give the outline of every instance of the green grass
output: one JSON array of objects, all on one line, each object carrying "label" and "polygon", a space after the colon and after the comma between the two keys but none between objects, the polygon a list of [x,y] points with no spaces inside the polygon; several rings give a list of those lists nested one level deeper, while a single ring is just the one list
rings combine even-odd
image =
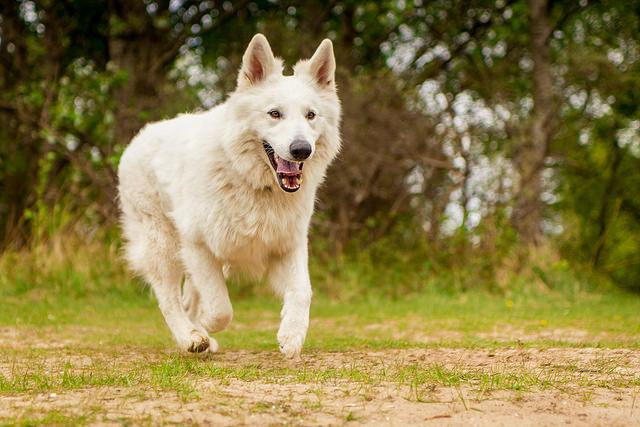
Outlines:
[{"label": "green grass", "polygon": [[[453,386],[472,383],[483,389],[526,389],[543,386],[558,381],[535,372],[492,372],[445,368],[437,364],[424,366],[408,364],[379,372],[355,367],[336,369],[269,367],[252,364],[226,367],[190,356],[175,355],[173,342],[152,297],[141,293],[125,299],[112,296],[73,298],[64,296],[57,298],[12,297],[5,300],[0,315],[0,327],[11,327],[28,337],[23,348],[19,345],[0,347],[2,358],[16,361],[15,369],[8,377],[0,375],[0,393],[60,390],[100,386],[131,386],[149,384],[156,388],[176,390],[185,395],[194,393],[188,382],[191,377],[269,381],[273,379],[298,382],[320,382],[332,380],[345,380],[366,383],[392,381],[418,388],[439,385]],[[620,293],[587,294],[571,299],[555,294],[514,295],[509,299],[484,292],[475,292],[455,295],[433,292],[390,303],[372,296],[355,303],[335,303],[320,297],[314,301],[311,327],[305,351],[312,355],[320,353],[411,348],[467,348],[474,349],[576,347],[640,348],[640,298]],[[215,337],[226,351],[275,351],[279,304],[275,299],[237,300],[234,326]],[[79,369],[68,360],[52,371],[41,362],[54,354],[63,360],[73,356],[91,357],[97,353],[103,358],[86,369]],[[105,360],[118,360],[120,351],[154,355],[143,362],[135,359],[121,367]],[[545,330],[582,331],[578,341],[544,337]],[[48,347],[49,342],[70,340],[68,345]],[[560,375],[563,371],[571,371],[571,366],[553,370],[553,375]],[[503,336],[493,337],[486,332],[507,330]],[[615,380],[622,383],[637,384],[637,378]],[[526,341],[519,340],[522,334],[531,338]],[[29,348],[41,342],[44,348]]]},{"label": "green grass", "polygon": [[[356,302],[332,302],[318,295],[313,302],[311,327],[307,343],[307,349],[337,351],[359,348],[375,349],[440,346],[457,347],[501,347],[514,345],[543,347],[560,346],[584,346],[640,348],[640,296],[618,292],[603,294],[587,293],[569,298],[560,293],[515,294],[508,298],[481,291],[468,292],[453,295],[436,291],[426,292],[392,302],[371,295]],[[153,298],[145,293],[78,297],[30,294],[4,298],[0,315],[0,325],[27,328],[37,333],[83,327],[85,344],[104,342],[110,345],[141,345],[151,348],[171,347],[172,343]],[[234,303],[234,323],[244,327],[239,330],[234,328],[219,335],[219,342],[226,348],[265,350],[275,348],[274,337],[278,322],[279,304],[275,298],[248,298],[236,297]],[[580,340],[562,340],[562,330],[581,331]],[[502,331],[497,338],[490,335],[493,330]],[[523,334],[534,338],[518,342]]]},{"label": "green grass", "polygon": [[97,387],[148,387],[176,392],[186,401],[197,395],[193,383],[200,379],[214,380],[223,383],[230,380],[239,380],[245,382],[258,381],[272,383],[330,384],[342,381],[371,386],[389,383],[408,388],[407,399],[420,400],[423,394],[440,386],[450,387],[471,386],[481,394],[497,390],[527,391],[533,389],[557,388],[564,386],[593,387],[640,387],[640,378],[615,373],[621,361],[614,359],[601,360],[589,366],[590,372],[598,375],[584,376],[580,367],[568,365],[551,366],[543,371],[525,366],[495,366],[489,369],[472,368],[461,362],[448,368],[440,363],[405,363],[381,360],[365,363],[355,361],[342,367],[288,366],[278,361],[280,357],[274,354],[265,355],[264,362],[226,364],[213,358],[202,358],[176,354],[163,358],[157,356],[134,360],[115,356],[112,362],[100,359],[88,367],[65,362],[60,366],[38,363],[46,353],[22,354],[20,363],[16,357],[8,379],[0,375],[0,394],[56,392]]},{"label": "green grass", "polygon": [[[521,280],[508,290],[467,287],[466,291],[439,284],[438,276],[399,297],[392,297],[383,288],[367,289],[372,280],[389,280],[388,275],[377,278],[368,264],[339,273],[347,288],[344,293],[338,292],[334,276],[330,287],[316,276],[319,290],[313,300],[310,331],[305,346],[305,363],[294,364],[284,361],[277,351],[276,335],[281,304],[261,284],[233,283],[230,290],[234,307],[234,321],[228,331],[215,335],[224,353],[207,357],[179,354],[150,292],[130,276],[110,251],[103,265],[96,261],[102,252],[89,250],[70,259],[67,252],[56,261],[46,257],[23,261],[14,254],[0,259],[0,395],[32,400],[41,395],[111,391],[122,401],[151,399],[159,394],[170,394],[185,403],[211,399],[210,393],[236,383],[282,385],[306,385],[312,394],[303,406],[310,411],[320,410],[327,388],[345,385],[341,393],[362,395],[366,401],[376,398],[378,386],[393,387],[402,398],[412,402],[433,402],[442,386],[451,389],[465,408],[499,390],[525,394],[537,390],[580,390],[586,400],[594,388],[617,388],[639,390],[640,377],[619,371],[629,363],[623,357],[605,357],[588,362],[556,362],[542,366],[516,362],[479,365],[463,360],[404,360],[396,350],[407,349],[443,350],[458,349],[468,355],[514,350],[568,348],[640,349],[640,296],[609,288],[606,292],[552,272],[544,276],[554,286],[526,285]],[[0,425],[75,425],[104,420],[104,408],[84,408],[81,414],[51,408],[45,411],[27,407],[18,417],[0,415]],[[273,402],[252,402],[254,412],[273,412]],[[222,411],[233,413],[233,401],[222,395],[217,398]],[[345,422],[358,420],[358,413],[349,410],[340,415]],[[366,279],[364,284],[353,284],[358,276]]]},{"label": "green grass", "polygon": [[45,425],[68,426],[72,426],[83,425],[91,421],[91,417],[87,415],[75,416],[71,416],[60,411],[55,410],[40,414],[33,413],[17,418],[0,420],[0,426],[29,427],[33,427]]},{"label": "green grass", "polygon": [[[404,360],[390,356],[371,357],[364,363],[356,352],[420,348],[458,348],[481,352],[531,348],[578,347],[640,348],[638,339],[640,303],[629,295],[588,295],[571,301],[559,295],[503,297],[481,292],[453,296],[436,292],[390,303],[374,297],[355,303],[336,303],[319,296],[314,302],[311,327],[305,350],[305,363],[298,365],[284,361],[277,351],[275,336],[277,330],[279,305],[275,300],[251,299],[236,301],[235,320],[230,330],[216,336],[224,353],[206,357],[178,353],[153,299],[142,294],[122,300],[116,296],[70,297],[33,299],[12,297],[4,301],[0,319],[0,331],[8,329],[25,337],[24,343],[0,341],[0,396],[18,396],[29,401],[44,393],[91,393],[95,390],[117,390],[116,399],[151,400],[160,394],[172,395],[184,403],[205,402],[212,398],[210,389],[203,390],[203,383],[217,390],[235,382],[270,384],[274,387],[301,385],[319,390],[316,396],[307,397],[299,415],[326,410],[322,403],[327,389],[343,384],[342,393],[368,400],[377,398],[377,387],[391,387],[406,401],[427,403],[440,401],[436,391],[444,387],[452,388],[466,409],[500,391],[521,395],[539,390],[566,390],[571,396],[598,388],[636,390],[640,387],[640,376],[621,374],[616,370],[626,362],[610,358],[591,363],[587,368],[569,363],[540,367],[523,364],[476,366],[461,359],[450,363]],[[37,406],[17,417],[0,417],[0,425],[78,425],[104,420],[113,413],[101,408],[62,409],[43,412]],[[586,331],[579,341],[544,338],[543,331],[566,328]],[[274,407],[267,402],[253,412],[296,414],[285,399]],[[234,398],[217,395],[218,412],[234,415]],[[495,339],[485,333],[506,328],[518,332]],[[155,422],[126,416],[120,422],[137,424]],[[325,364],[335,357],[344,356],[347,362],[335,366]],[[357,412],[345,411],[344,421],[357,420]],[[530,341],[518,341],[520,333],[531,334]]]},{"label": "green grass", "polygon": [[[419,346],[487,347],[514,346],[594,346],[639,348],[640,344],[640,295],[595,285],[593,277],[574,271],[566,262],[554,260],[552,256],[533,258],[522,273],[506,273],[491,286],[473,284],[478,277],[472,269],[446,269],[424,257],[425,247],[411,251],[391,250],[383,244],[328,262],[312,256],[311,268],[316,295],[312,308],[312,323],[307,345],[308,349],[340,351],[355,348],[402,348]],[[6,252],[0,256],[0,325],[29,328],[35,333],[81,327],[86,344],[101,342],[111,345],[140,345],[156,349],[171,346],[171,340],[149,290],[130,276],[120,257],[120,250],[116,244],[88,243],[61,235],[49,242],[22,252]],[[233,282],[230,287],[235,313],[235,323],[246,327],[221,334],[219,340],[225,348],[266,350],[275,348],[274,338],[279,306],[263,283]],[[585,332],[578,340],[565,339],[567,334],[554,334],[553,331],[571,329]],[[518,343],[519,337],[528,335],[534,337]],[[498,338],[492,331],[501,331]]]}]

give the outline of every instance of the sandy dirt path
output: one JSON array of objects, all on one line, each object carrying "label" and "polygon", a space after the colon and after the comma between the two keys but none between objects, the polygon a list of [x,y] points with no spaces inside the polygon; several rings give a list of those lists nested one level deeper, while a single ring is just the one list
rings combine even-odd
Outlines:
[{"label": "sandy dirt path", "polygon": [[[190,386],[188,394],[142,380],[129,386],[82,386],[70,389],[8,391],[0,394],[0,422],[13,422],[23,419],[37,419],[51,412],[94,425],[149,424],[240,425],[470,425],[489,426],[534,425],[590,425],[623,426],[640,425],[640,351],[623,349],[566,348],[443,349],[393,350],[307,353],[301,363],[286,362],[275,352],[227,351],[196,361],[201,368],[213,367],[232,374],[214,375],[200,371],[188,373],[181,379]],[[128,366],[152,366],[177,355],[170,352],[138,352],[130,348],[117,353],[76,354],[64,345],[61,350],[51,349],[24,359],[13,355],[0,362],[0,370],[6,381],[24,371],[17,366],[22,362],[38,365],[54,378],[62,367],[97,375],[106,369],[123,369]],[[57,418],[48,418],[55,425]]]}]

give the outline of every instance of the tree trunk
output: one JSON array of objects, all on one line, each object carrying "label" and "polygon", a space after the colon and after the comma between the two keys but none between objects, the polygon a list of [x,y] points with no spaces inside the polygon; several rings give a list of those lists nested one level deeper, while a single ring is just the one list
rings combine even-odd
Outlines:
[{"label": "tree trunk", "polygon": [[145,121],[152,117],[144,117],[159,107],[161,98],[161,89],[165,81],[164,69],[154,72],[155,59],[154,52],[159,54],[157,47],[161,42],[155,40],[148,34],[136,35],[135,40],[129,40],[117,37],[109,40],[109,50],[110,58],[118,68],[127,74],[126,81],[114,89],[115,113],[115,131],[114,135],[116,144],[127,144],[143,125]]},{"label": "tree trunk", "polygon": [[622,162],[623,156],[622,150],[618,147],[616,140],[613,140],[612,147],[613,152],[609,176],[602,197],[602,201],[597,221],[598,233],[593,254],[591,261],[591,266],[596,269],[600,264],[608,233],[612,224],[615,220],[621,206],[622,199],[617,195],[617,183],[619,170]]},{"label": "tree trunk", "polygon": [[[185,14],[176,16],[169,1],[159,1],[158,11],[154,18],[147,11],[147,1],[108,0],[111,25],[108,44],[110,60],[121,70],[126,71],[127,79],[124,84],[116,88],[114,93],[115,109],[115,143],[126,144],[147,121],[158,119],[161,107],[171,100],[164,100],[168,71],[180,53],[180,49],[192,34],[190,29],[192,25],[200,22],[203,16],[211,12],[214,2],[177,2],[187,9],[197,5],[197,12],[185,21]],[[205,30],[200,30],[200,35],[226,24],[249,4],[249,0],[241,0],[233,3],[231,8],[226,8],[216,19],[213,25]],[[181,19],[182,30],[178,30],[176,25],[168,29],[157,23],[162,21],[171,22],[176,17]]]},{"label": "tree trunk", "polygon": [[533,110],[530,134],[518,149],[515,158],[515,162],[520,178],[520,184],[519,191],[516,197],[512,221],[522,241],[529,244],[536,244],[540,242],[543,205],[540,197],[542,190],[542,172],[548,147],[553,131],[552,120],[554,112],[553,92],[550,53],[548,41],[552,30],[549,20],[549,12],[550,6],[548,0],[529,0],[531,36],[531,54],[533,62]]},{"label": "tree trunk", "polygon": [[[19,86],[30,88],[28,93],[37,93],[43,97],[42,105],[35,105],[23,96],[3,99],[0,114],[3,128],[0,132],[9,145],[0,150],[0,156],[7,156],[1,160],[12,167],[3,168],[0,185],[0,249],[11,244],[19,246],[28,242],[31,230],[29,220],[25,215],[25,211],[36,203],[40,164],[49,146],[42,137],[42,129],[50,128],[50,108],[57,95],[58,86],[57,81],[61,72],[61,52],[65,29],[50,4],[41,5],[42,21],[46,28],[41,40],[44,50],[35,70],[30,62],[28,44],[28,31],[25,23],[20,15],[20,2],[1,1],[0,6],[2,13],[2,26],[3,46],[10,44],[14,46],[13,54],[8,55],[6,49],[0,54],[5,56],[0,58],[0,91],[2,95],[20,93]],[[37,78],[41,84],[34,85]]]},{"label": "tree trunk", "polygon": [[118,69],[126,73],[126,80],[120,85],[114,88],[115,114],[115,144],[127,144],[140,128],[149,117],[149,113],[154,110],[159,102],[161,89],[164,82],[164,69],[158,65],[159,58],[173,50],[168,30],[164,32],[156,30],[143,2],[128,2],[121,0],[109,0],[109,21],[114,23],[110,29],[108,42],[109,58]]}]

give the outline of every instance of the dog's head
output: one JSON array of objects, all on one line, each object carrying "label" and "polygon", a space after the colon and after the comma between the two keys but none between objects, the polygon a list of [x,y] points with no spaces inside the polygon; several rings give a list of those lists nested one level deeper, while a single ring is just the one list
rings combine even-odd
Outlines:
[{"label": "dog's head", "polygon": [[275,179],[275,183],[285,192],[296,192],[303,184],[303,167],[306,163],[305,173],[323,175],[324,171],[339,149],[340,141],[339,134],[340,104],[337,96],[335,82],[335,59],[330,39],[323,40],[312,57],[297,63],[292,76],[284,76],[282,61],[274,56],[267,40],[262,34],[257,34],[252,39],[244,55],[236,90],[231,98],[234,118],[244,124],[242,151],[251,157],[258,156],[262,162],[262,174],[251,173],[255,179]]}]

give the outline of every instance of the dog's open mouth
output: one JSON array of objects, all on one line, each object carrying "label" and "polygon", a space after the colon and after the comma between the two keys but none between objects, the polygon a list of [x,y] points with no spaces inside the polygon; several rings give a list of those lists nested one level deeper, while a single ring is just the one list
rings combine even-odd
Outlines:
[{"label": "dog's open mouth", "polygon": [[302,174],[303,162],[295,162],[286,160],[278,156],[272,147],[268,143],[263,141],[263,146],[266,153],[273,168],[276,173],[279,187],[286,192],[294,192],[298,190],[302,183]]}]

